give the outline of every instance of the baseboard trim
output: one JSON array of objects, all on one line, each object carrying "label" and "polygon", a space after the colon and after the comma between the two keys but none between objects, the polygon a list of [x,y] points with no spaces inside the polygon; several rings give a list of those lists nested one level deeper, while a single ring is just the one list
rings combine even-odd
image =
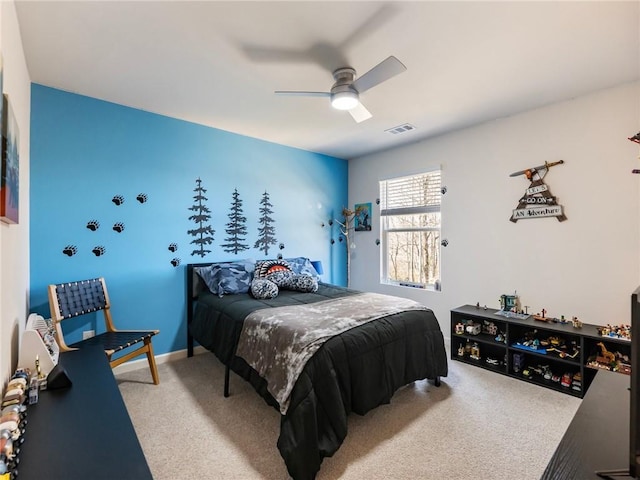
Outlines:
[{"label": "baseboard trim", "polygon": [[[148,368],[148,363],[146,357],[141,357],[137,359],[129,361],[114,368],[113,371],[114,375],[128,372],[144,368]],[[175,351],[155,356],[156,364],[158,365],[182,359],[187,357],[187,349],[184,349]],[[207,349],[201,346],[194,346],[194,355],[197,355],[209,352]],[[445,347],[449,354],[450,338],[445,337]]]},{"label": "baseboard trim", "polygon": [[[146,356],[137,359],[129,361],[114,368],[113,371],[114,375],[128,372],[144,368],[149,368],[149,365]],[[158,365],[182,359],[187,357],[187,349],[185,349],[154,356],[157,365]],[[207,349],[201,346],[196,346],[194,349],[194,355],[210,352]]]}]

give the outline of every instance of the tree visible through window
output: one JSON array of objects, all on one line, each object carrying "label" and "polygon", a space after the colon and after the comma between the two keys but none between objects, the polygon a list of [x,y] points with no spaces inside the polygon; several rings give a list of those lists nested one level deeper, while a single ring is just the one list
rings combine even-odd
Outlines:
[{"label": "tree visible through window", "polygon": [[382,281],[386,283],[421,287],[432,286],[439,288],[440,279],[441,179],[440,171],[436,170],[420,174],[380,181],[381,219],[382,253]]}]

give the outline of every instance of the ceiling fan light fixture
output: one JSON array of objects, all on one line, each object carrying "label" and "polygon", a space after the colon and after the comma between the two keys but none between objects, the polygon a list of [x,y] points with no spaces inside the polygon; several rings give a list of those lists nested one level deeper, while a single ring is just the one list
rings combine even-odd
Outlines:
[{"label": "ceiling fan light fixture", "polygon": [[331,96],[331,103],[333,108],[340,110],[348,110],[352,109],[358,105],[359,101],[357,92],[349,90],[333,93]]}]

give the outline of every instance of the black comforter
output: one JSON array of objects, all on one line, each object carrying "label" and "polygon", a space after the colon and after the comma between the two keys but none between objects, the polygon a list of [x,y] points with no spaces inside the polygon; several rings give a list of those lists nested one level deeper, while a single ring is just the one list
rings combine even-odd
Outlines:
[{"label": "black comforter", "polygon": [[[290,405],[286,415],[281,415],[281,430],[277,445],[290,474],[296,480],[314,479],[324,457],[333,455],[341,445],[347,433],[347,415],[352,412],[362,415],[379,405],[387,403],[398,388],[419,379],[434,379],[447,375],[447,360],[442,332],[433,312],[429,311],[410,311],[375,320],[347,331],[326,341],[306,365],[292,392]],[[302,293],[283,290],[273,300],[258,300],[247,294],[218,297],[208,292],[201,292],[196,301],[190,331],[196,341],[214,353],[220,360],[253,385],[256,390],[269,404],[278,409],[278,404],[267,390],[266,382],[242,359],[234,355],[244,318],[256,309],[308,303],[351,295],[354,291],[321,283],[317,293]]]}]

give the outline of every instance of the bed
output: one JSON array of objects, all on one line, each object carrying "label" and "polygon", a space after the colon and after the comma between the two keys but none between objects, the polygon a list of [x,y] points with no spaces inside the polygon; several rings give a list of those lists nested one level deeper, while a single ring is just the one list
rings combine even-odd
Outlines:
[{"label": "bed", "polygon": [[255,315],[275,315],[288,310],[298,313],[309,310],[317,310],[323,305],[345,305],[370,294],[319,282],[316,291],[303,292],[281,289],[274,299],[257,299],[251,293],[213,294],[196,272],[199,267],[210,267],[211,263],[187,264],[187,334],[188,356],[193,356],[194,340],[215,354],[225,366],[224,395],[229,396],[229,372],[233,371],[251,384],[266,402],[281,412],[281,426],[277,446],[293,480],[313,480],[319,470],[323,458],[333,456],[347,435],[347,416],[352,412],[361,415],[380,405],[388,403],[397,389],[416,380],[429,379],[440,385],[440,377],[447,376],[448,368],[443,336],[433,311],[425,308],[405,310],[380,316],[327,338],[304,363],[288,394],[286,408],[275,398],[280,398],[262,374],[237,353],[247,329],[246,323]]}]

